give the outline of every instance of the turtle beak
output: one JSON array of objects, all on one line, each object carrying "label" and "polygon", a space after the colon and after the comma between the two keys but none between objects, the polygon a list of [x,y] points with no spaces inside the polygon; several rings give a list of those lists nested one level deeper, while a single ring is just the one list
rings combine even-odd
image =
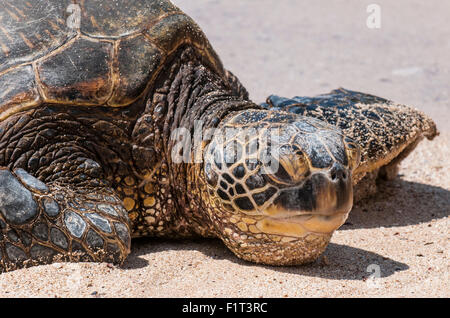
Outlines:
[{"label": "turtle beak", "polygon": [[324,234],[331,234],[343,224],[347,218],[353,204],[353,192],[351,176],[351,171],[336,162],[331,169],[326,173],[322,172],[313,173],[302,185],[281,190],[278,196],[273,202],[274,203],[265,210],[266,217],[259,221],[256,226],[262,231],[266,233],[290,236],[295,237],[303,237],[309,233]]}]

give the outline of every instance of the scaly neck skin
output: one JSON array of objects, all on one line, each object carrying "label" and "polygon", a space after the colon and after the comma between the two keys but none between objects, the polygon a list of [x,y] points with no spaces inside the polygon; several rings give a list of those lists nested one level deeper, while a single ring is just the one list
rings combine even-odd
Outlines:
[{"label": "scaly neck skin", "polygon": [[[199,144],[195,140],[199,134],[198,126],[201,122],[200,134],[204,135],[209,129],[218,127],[224,118],[233,113],[247,109],[259,108],[259,106],[232,93],[224,79],[213,73],[203,66],[187,62],[182,64],[172,73],[176,74],[169,87],[157,89],[153,99],[152,114],[153,118],[161,118],[157,121],[155,135],[159,135],[161,139],[161,145],[164,150],[163,155],[169,169],[170,191],[176,202],[176,211],[179,221],[174,222],[174,232],[189,232],[199,234],[203,236],[213,236],[203,197],[207,194],[203,176],[203,164],[200,162],[194,163],[195,150],[200,151],[200,159],[203,150],[207,145],[209,140],[200,143],[200,149],[194,147]],[[191,149],[189,156],[192,162],[175,163],[172,153],[179,140],[171,138],[174,132],[180,128],[189,133]],[[164,99],[165,103],[157,102]]]}]

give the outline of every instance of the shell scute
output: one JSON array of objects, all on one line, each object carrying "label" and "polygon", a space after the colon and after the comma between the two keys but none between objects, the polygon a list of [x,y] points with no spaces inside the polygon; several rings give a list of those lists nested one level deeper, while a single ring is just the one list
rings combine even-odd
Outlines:
[{"label": "shell scute", "polygon": [[67,0],[35,0],[31,1],[9,0],[0,0],[0,74],[10,68],[14,67],[23,63],[30,62],[38,58],[45,56],[63,44],[71,38],[75,36],[76,32],[66,22],[66,10],[73,1]]},{"label": "shell scute", "polygon": [[149,28],[146,32],[147,36],[151,39],[154,44],[169,54],[176,50],[181,44],[191,44],[202,52],[204,63],[220,74],[224,73],[223,67],[220,61],[220,59],[212,48],[205,35],[200,28],[191,18],[184,14],[174,14],[166,17]]},{"label": "shell scute", "polygon": [[120,41],[117,58],[117,87],[115,91],[114,96],[109,102],[110,105],[126,105],[139,97],[142,92],[146,89],[147,84],[151,81],[153,76],[156,72],[161,63],[164,54],[156,47],[143,35],[138,36]]},{"label": "shell scute", "polygon": [[127,0],[110,0],[106,1],[90,0],[80,2],[82,15],[81,18],[81,32],[92,37],[109,38],[117,38],[126,36],[144,31],[147,27],[165,15],[182,12],[169,1],[164,1],[158,0],[154,1],[146,0],[135,1]]},{"label": "shell scute", "polygon": [[75,42],[70,45],[64,50],[52,56],[38,64],[38,70],[44,93],[46,100],[61,102],[95,104],[101,104],[106,102],[111,94],[113,85],[110,69],[110,65],[112,61],[112,56],[113,44],[106,42],[99,42],[83,38],[78,38]]},{"label": "shell scute", "polygon": [[40,98],[35,81],[35,74],[31,65],[27,65],[13,70],[0,77],[0,114],[3,113],[14,112],[17,105],[21,105],[25,108],[39,104]]},{"label": "shell scute", "polygon": [[[77,106],[100,106],[123,107],[128,106],[147,94],[155,77],[170,59],[169,55],[176,51],[181,45],[188,45],[195,49],[205,65],[221,75],[225,74],[221,62],[201,30],[193,20],[181,12],[176,6],[165,0],[85,0],[81,1],[63,0],[0,0],[0,80],[0,84],[6,93],[0,94],[0,120],[4,120],[12,114],[44,104],[59,104]],[[75,14],[80,14],[79,20],[71,18]],[[76,21],[80,21],[80,25],[72,24]]]}]

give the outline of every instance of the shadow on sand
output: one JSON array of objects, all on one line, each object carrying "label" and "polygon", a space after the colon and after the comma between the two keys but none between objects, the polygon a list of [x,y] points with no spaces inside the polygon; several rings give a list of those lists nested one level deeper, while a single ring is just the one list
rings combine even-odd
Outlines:
[{"label": "shadow on sand", "polygon": [[[178,241],[146,238],[134,240],[132,251],[127,260],[122,267],[124,269],[137,269],[151,265],[148,261],[140,256],[167,251],[187,251],[194,250],[200,252],[213,259],[224,260],[249,268],[258,266],[272,270],[287,273],[340,280],[365,280],[371,273],[367,272],[368,266],[372,264],[379,265],[381,270],[381,277],[386,277],[390,276],[396,272],[405,270],[409,268],[406,264],[396,261],[375,253],[361,249],[338,244],[330,243],[324,254],[328,261],[325,262],[323,256],[313,263],[300,266],[284,267],[280,267],[260,265],[244,261],[238,258],[230,251],[225,246],[219,239],[182,240]],[[350,264],[345,266],[341,264]]]},{"label": "shadow on sand", "polygon": [[400,178],[391,181],[383,182],[378,185],[378,192],[373,196],[361,202],[356,203],[345,225],[338,230],[349,230],[365,228],[365,229],[381,227],[392,227],[405,226],[424,223],[437,219],[446,218],[450,213],[450,191],[443,188],[415,182],[406,181]]},{"label": "shadow on sand", "polygon": [[[211,239],[183,240],[179,241],[147,238],[134,240],[131,254],[123,266],[124,269],[134,269],[152,265],[139,256],[162,251],[191,250],[196,250],[213,259],[226,260],[247,267],[261,266],[276,271],[314,277],[318,277],[339,280],[366,280],[371,274],[367,268],[372,264],[380,265],[381,277],[388,277],[399,271],[408,270],[408,265],[370,251],[344,245],[330,243],[326,251],[317,261],[307,265],[288,267],[278,267],[253,264],[239,259],[218,240]],[[406,181],[398,177],[396,180],[379,184],[379,192],[374,196],[355,205],[346,224],[340,230],[348,230],[366,228],[405,226],[423,223],[448,216],[450,211],[450,191],[437,187],[419,183]],[[322,257],[326,256],[327,261]]]}]

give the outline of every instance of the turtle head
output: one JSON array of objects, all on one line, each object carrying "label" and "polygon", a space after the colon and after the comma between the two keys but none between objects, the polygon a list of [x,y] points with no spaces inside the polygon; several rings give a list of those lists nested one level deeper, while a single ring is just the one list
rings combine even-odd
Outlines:
[{"label": "turtle head", "polygon": [[299,264],[314,260],[324,251],[334,231],[344,223],[353,204],[352,173],[359,163],[359,147],[350,139],[343,136],[340,130],[321,121],[288,113],[256,110],[247,110],[228,118],[215,134],[205,151],[204,174],[208,188],[209,212],[219,236],[240,257],[251,261],[274,265]]}]

